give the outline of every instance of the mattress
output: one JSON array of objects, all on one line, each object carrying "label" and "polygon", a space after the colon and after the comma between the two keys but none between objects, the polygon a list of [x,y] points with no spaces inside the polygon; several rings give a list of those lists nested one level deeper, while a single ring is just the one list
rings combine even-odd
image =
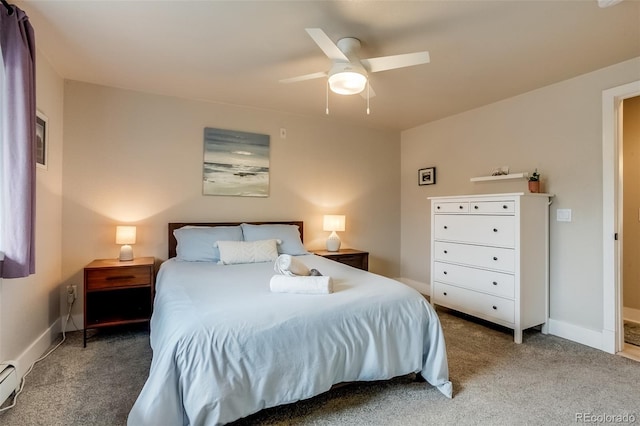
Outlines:
[{"label": "mattress", "polygon": [[384,380],[411,373],[420,373],[426,380],[425,393],[435,388],[448,397],[452,396],[452,386],[449,380],[445,343],[439,319],[430,304],[415,290],[399,282],[314,255],[297,256],[306,266],[332,277],[334,293],[328,294],[272,293],[268,284],[274,273],[273,262],[230,265],[221,265],[210,262],[187,262],[171,259],[163,263],[158,273],[150,339],[153,355],[149,376],[129,415],[128,425],[212,425],[228,423],[266,408],[297,401],[315,396],[342,382]]}]

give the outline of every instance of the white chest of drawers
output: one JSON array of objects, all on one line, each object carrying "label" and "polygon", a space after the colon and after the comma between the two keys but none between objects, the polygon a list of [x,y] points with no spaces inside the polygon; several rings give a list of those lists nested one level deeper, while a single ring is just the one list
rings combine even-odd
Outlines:
[{"label": "white chest of drawers", "polygon": [[522,343],[522,330],[542,324],[542,333],[547,333],[548,308],[549,214],[550,194],[511,193],[452,197],[431,197],[431,300],[433,305],[440,305],[499,324],[514,330],[514,342]]}]

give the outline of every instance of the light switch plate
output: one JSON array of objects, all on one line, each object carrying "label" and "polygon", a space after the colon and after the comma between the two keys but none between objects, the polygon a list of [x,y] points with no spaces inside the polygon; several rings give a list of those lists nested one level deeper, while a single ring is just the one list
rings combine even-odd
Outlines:
[{"label": "light switch plate", "polygon": [[557,213],[556,220],[559,222],[571,222],[572,220],[572,210],[570,209],[557,209]]}]

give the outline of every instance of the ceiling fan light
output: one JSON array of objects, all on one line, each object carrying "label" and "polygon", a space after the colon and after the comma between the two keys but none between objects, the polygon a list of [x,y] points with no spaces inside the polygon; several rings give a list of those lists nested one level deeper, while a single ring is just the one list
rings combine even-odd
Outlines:
[{"label": "ceiling fan light", "polygon": [[345,95],[357,94],[361,92],[365,89],[367,81],[367,77],[361,73],[350,71],[346,71],[333,74],[328,78],[330,89],[335,93]]}]

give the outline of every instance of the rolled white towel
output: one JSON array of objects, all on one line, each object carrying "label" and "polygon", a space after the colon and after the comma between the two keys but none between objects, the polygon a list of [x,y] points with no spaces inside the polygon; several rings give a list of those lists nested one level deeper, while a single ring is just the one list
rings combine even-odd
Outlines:
[{"label": "rolled white towel", "polygon": [[270,281],[270,289],[272,292],[283,293],[317,294],[329,294],[333,292],[333,284],[330,276],[296,276],[274,275]]},{"label": "rolled white towel", "polygon": [[300,261],[296,259],[292,256],[287,254],[280,254],[276,260],[274,266],[274,270],[279,273],[283,275],[290,276],[306,276],[310,275],[309,269]]}]

